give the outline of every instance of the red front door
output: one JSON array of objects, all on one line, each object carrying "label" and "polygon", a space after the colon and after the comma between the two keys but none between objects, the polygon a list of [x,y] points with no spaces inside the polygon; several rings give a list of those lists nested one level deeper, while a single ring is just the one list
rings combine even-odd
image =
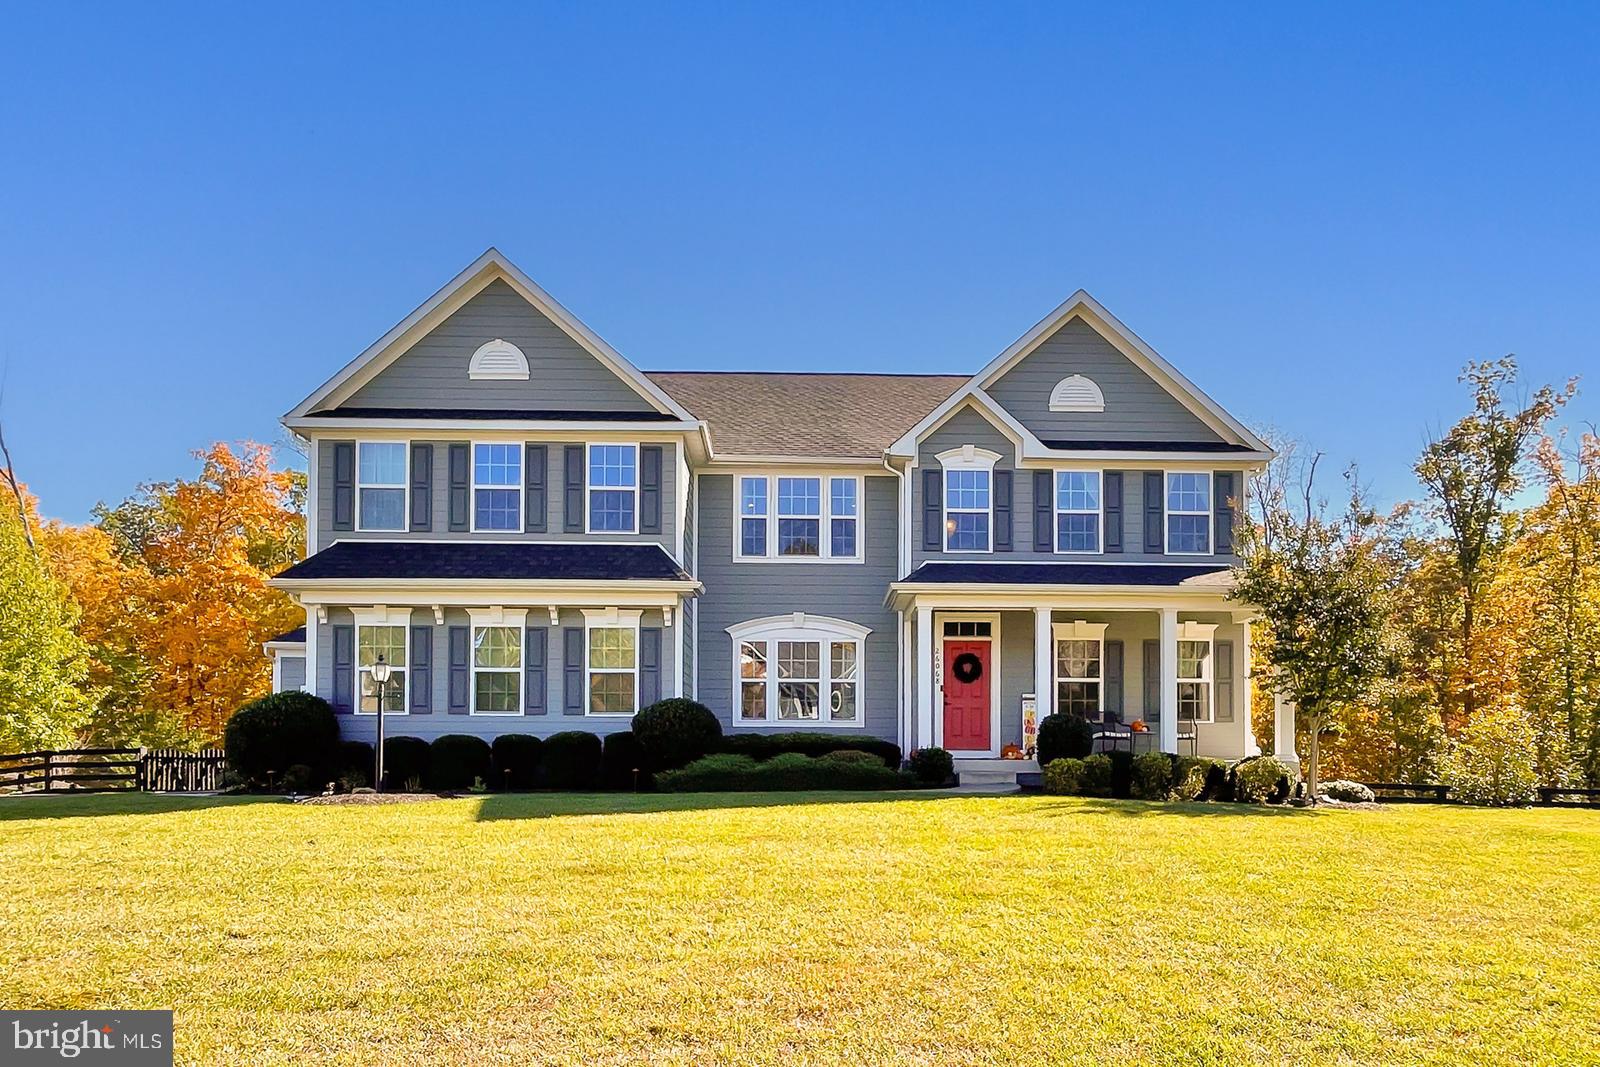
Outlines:
[{"label": "red front door", "polygon": [[943,747],[952,751],[988,751],[991,744],[990,723],[990,673],[991,643],[986,641],[948,640],[944,642],[944,718]]}]

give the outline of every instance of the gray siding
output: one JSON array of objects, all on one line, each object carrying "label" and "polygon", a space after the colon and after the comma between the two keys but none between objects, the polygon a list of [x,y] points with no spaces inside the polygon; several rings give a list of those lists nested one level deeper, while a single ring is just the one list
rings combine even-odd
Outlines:
[{"label": "gray siding", "polygon": [[[1037,436],[1047,439],[1155,440],[1218,441],[1219,436],[1087,323],[1078,318],[1067,323],[985,391]],[[1049,395],[1058,382],[1073,373],[1091,378],[1104,393],[1105,411],[1097,413],[1050,413]]]},{"label": "gray siding", "polygon": [[[572,540],[639,541],[660,543],[671,555],[676,549],[678,474],[676,455],[679,444],[663,442],[662,489],[662,530],[661,534],[564,533],[563,448],[569,442],[547,442],[547,533],[512,531],[452,532],[448,529],[449,479],[449,440],[418,438],[414,441],[430,440],[433,445],[432,508],[432,530],[428,532],[334,531],[332,527],[334,486],[332,438],[319,441],[317,451],[318,467],[317,490],[318,548],[325,548],[336,540],[413,538],[432,540],[456,539],[557,541]],[[535,444],[544,442],[529,438]]]},{"label": "gray siding", "polygon": [[[683,674],[687,691],[692,696],[698,694],[696,668],[698,598],[684,599],[682,611]],[[684,558],[680,563],[694,576],[698,576],[697,553],[698,495],[698,481],[696,475],[691,471],[684,487],[686,498],[684,544]]]},{"label": "gray siding", "polygon": [[[1232,562],[1232,555],[1176,556],[1143,553],[1143,478],[1140,470],[1126,469],[1123,480],[1123,552],[1096,554],[1071,553],[1042,553],[1033,551],[1032,512],[1034,501],[1032,468],[1017,469],[1016,450],[1004,433],[975,408],[969,407],[957,413],[919,444],[918,469],[912,473],[912,568],[928,561],[1003,562],[1007,560],[1049,560],[1059,562],[1146,562],[1156,560],[1187,563]],[[969,443],[996,452],[1002,457],[995,469],[1016,469],[1013,488],[1014,549],[1008,552],[978,553],[925,552],[922,547],[922,471],[941,469],[937,454]],[[1071,466],[1093,466],[1086,462]]]},{"label": "gray siding", "polygon": [[[372,380],[355,392],[341,407],[460,408],[651,412],[654,408],[547,317],[525,301],[505,282],[496,280],[412,346]],[[478,347],[499,337],[518,346],[529,360],[531,377],[525,381],[473,381],[468,378],[469,361]]]},{"label": "gray siding", "polygon": [[734,475],[701,475],[700,480],[699,575],[706,588],[696,607],[699,696],[732,730],[780,733],[797,727],[733,727],[733,640],[726,630],[737,623],[797,611],[849,621],[870,628],[863,652],[863,729],[829,728],[849,736],[867,735],[898,741],[898,616],[884,607],[884,600],[897,568],[897,477],[866,477],[861,531],[865,562],[860,564],[733,562]]}]

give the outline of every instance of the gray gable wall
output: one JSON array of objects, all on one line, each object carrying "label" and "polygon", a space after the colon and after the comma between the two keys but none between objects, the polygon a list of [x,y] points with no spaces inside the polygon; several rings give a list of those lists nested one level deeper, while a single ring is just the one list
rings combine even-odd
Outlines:
[{"label": "gray gable wall", "polygon": [[[346,408],[452,408],[654,412],[651,404],[503,281],[497,279],[407,350],[339,406]],[[468,374],[471,355],[482,345],[499,337],[519,347],[530,362],[530,379],[525,381],[470,380]]]},{"label": "gray gable wall", "polygon": [[[1158,440],[1215,442],[1222,439],[1203,422],[1085,321],[1074,317],[985,391],[1040,439],[1093,439],[1113,441],[1145,441]],[[1063,378],[1079,373],[1093,380],[1104,393],[1105,411],[1097,413],[1058,413],[1049,411],[1049,394]]]}]

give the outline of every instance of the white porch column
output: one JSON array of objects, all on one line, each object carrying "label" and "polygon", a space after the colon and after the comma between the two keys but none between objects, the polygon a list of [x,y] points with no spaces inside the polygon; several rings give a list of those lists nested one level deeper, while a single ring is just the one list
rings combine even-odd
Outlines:
[{"label": "white porch column", "polygon": [[1280,760],[1298,765],[1299,761],[1296,739],[1296,704],[1279,694],[1274,694],[1274,755]]},{"label": "white porch column", "polygon": [[307,608],[306,613],[306,678],[302,689],[306,692],[323,697],[331,701],[332,693],[318,693],[318,611]]},{"label": "white porch column", "polygon": [[1035,607],[1034,612],[1035,638],[1034,665],[1034,684],[1037,714],[1039,721],[1056,710],[1055,695],[1053,691],[1053,649],[1052,628],[1053,612],[1050,608]]},{"label": "white porch column", "polygon": [[1177,641],[1178,621],[1176,608],[1164,607],[1160,609],[1160,664],[1161,672],[1159,696],[1160,715],[1158,740],[1160,750],[1169,753],[1177,753],[1178,713],[1178,662]]},{"label": "white porch column", "polygon": [[916,729],[912,748],[920,748],[933,746],[934,702],[935,683],[933,669],[934,657],[933,612],[931,608],[919,606],[915,610],[916,633],[916,645],[914,652],[916,667],[916,704],[917,710]]},{"label": "white porch column", "polygon": [[686,696],[684,687],[684,612],[681,605],[677,607],[664,608],[664,624],[671,629],[670,653],[673,661],[670,673],[673,680],[671,694],[680,698]]}]

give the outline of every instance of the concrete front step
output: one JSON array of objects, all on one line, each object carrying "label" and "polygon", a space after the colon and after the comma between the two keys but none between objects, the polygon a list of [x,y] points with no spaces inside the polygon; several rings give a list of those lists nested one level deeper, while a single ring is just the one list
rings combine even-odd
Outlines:
[{"label": "concrete front step", "polygon": [[1016,785],[1018,773],[1038,773],[1039,767],[1035,760],[1009,760],[994,758],[955,758],[954,765],[963,787],[974,785]]}]

